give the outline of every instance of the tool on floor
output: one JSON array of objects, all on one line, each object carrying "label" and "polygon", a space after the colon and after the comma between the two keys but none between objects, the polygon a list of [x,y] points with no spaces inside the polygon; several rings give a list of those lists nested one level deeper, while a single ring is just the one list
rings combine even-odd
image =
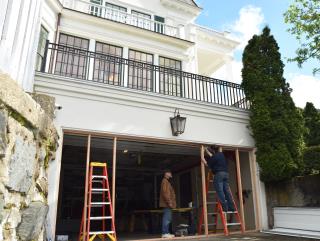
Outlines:
[{"label": "tool on floor", "polygon": [[[80,228],[79,241],[92,241],[98,237],[102,240],[105,240],[106,237],[113,241],[117,241],[116,235],[113,212],[108,178],[107,167],[107,163],[91,162],[90,165],[87,195],[88,195],[87,202],[84,206]],[[87,217],[84,221],[84,210],[87,209]],[[86,223],[86,229],[83,234],[83,226],[85,221]],[[94,173],[94,169],[98,169],[99,172]],[[97,213],[102,213],[101,217]]]},{"label": "tool on floor", "polygon": [[[223,212],[222,206],[218,199],[217,193],[214,189],[213,180],[213,175],[211,171],[209,171],[207,176],[206,185],[206,194],[207,206],[208,224],[208,228],[210,233],[216,233],[218,225],[218,216],[220,216],[221,223],[223,227],[224,233],[226,236],[229,235],[230,230],[229,230],[231,226],[235,226],[240,228],[241,232],[244,233],[244,229],[241,218],[239,214],[237,206],[232,194],[231,189],[230,191],[233,202],[236,211]],[[204,229],[204,222],[203,224],[204,216],[204,209],[202,208],[201,216],[199,217],[198,230],[198,234],[202,233]],[[231,222],[234,214],[236,218],[236,222]],[[230,216],[228,221],[227,219],[229,214]]]}]

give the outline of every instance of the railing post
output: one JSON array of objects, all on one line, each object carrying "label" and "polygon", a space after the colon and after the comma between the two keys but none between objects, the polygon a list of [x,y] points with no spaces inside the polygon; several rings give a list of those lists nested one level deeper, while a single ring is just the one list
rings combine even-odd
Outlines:
[{"label": "railing post", "polygon": [[[123,64],[123,81],[122,85],[125,87],[129,86],[128,85],[128,64]],[[127,59],[129,59],[129,49],[128,47],[124,47],[123,50],[123,54],[122,58]]]},{"label": "railing post", "polygon": [[45,72],[47,60],[48,50],[49,44],[49,40],[46,40],[44,55],[43,60],[42,58],[41,69],[40,71],[42,72]]},{"label": "railing post", "polygon": [[95,52],[95,47],[96,43],[95,39],[90,39],[89,45],[89,49],[88,56],[88,74],[87,79],[89,80],[93,80],[94,70],[94,63],[95,59],[93,56],[92,58],[90,52],[94,52]]},{"label": "railing post", "polygon": [[[153,72],[154,80],[154,85],[153,90],[154,92],[159,93],[160,91],[160,69],[156,70],[156,69],[155,67]],[[159,66],[159,56],[160,55],[156,54],[154,56],[154,64],[155,66]]]}]

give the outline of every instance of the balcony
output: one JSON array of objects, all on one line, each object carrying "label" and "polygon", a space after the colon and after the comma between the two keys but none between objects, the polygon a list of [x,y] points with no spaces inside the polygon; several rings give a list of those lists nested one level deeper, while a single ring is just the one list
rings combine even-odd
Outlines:
[{"label": "balcony", "polygon": [[242,109],[249,109],[249,104],[244,95],[244,91],[239,84],[229,82],[221,80],[186,72],[176,69],[168,68],[115,56],[85,50],[68,46],[51,43],[47,41],[44,55],[40,71],[46,73],[78,79],[89,83],[92,82],[108,85],[118,86],[120,88],[129,88],[139,91],[150,92],[183,99],[186,99]]},{"label": "balcony", "polygon": [[179,28],[174,26],[169,25],[163,22],[152,20],[149,14],[150,18],[147,18],[148,14],[143,14],[136,11],[136,14],[128,13],[126,8],[118,6],[119,8],[117,9],[102,5],[93,3],[93,2],[82,0],[74,0],[72,1],[65,1],[64,6],[71,9],[98,17],[116,22],[125,24],[133,26],[150,31],[169,36],[173,37],[180,38]]}]

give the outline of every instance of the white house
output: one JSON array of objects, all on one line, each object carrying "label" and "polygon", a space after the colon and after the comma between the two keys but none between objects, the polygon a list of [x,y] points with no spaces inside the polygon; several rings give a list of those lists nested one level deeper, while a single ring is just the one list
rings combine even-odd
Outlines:
[{"label": "white house", "polygon": [[[228,32],[220,32],[198,25],[194,22],[202,10],[193,0],[69,0],[62,1],[54,0],[13,1],[5,0],[0,12],[1,53],[0,66],[2,71],[10,74],[26,91],[46,94],[55,97],[57,106],[55,122],[63,137],[55,161],[49,165],[49,210],[46,233],[49,240],[55,240],[56,235],[68,235],[70,239],[77,239],[83,207],[86,161],[106,162],[112,179],[112,199],[115,210],[116,227],[119,239],[128,240],[159,237],[159,217],[154,210],[158,210],[159,186],[163,170],[170,168],[174,175],[174,183],[179,208],[193,207],[187,213],[179,212],[174,215],[174,225],[188,222],[188,216],[193,220],[190,225],[196,226],[203,200],[205,173],[201,171],[200,158],[200,145],[220,145],[229,159],[230,183],[233,194],[237,199],[246,230],[261,230],[267,228],[264,186],[260,181],[254,154],[254,142],[247,127],[249,118],[249,104],[240,85],[228,81],[211,78],[214,72],[224,65],[230,66],[233,51],[238,43],[229,37]],[[184,133],[174,136],[169,122],[176,109],[186,118]],[[212,216],[208,215],[203,233],[209,235]],[[191,234],[200,234],[199,230],[193,230]],[[232,80],[230,67],[227,76]]]}]

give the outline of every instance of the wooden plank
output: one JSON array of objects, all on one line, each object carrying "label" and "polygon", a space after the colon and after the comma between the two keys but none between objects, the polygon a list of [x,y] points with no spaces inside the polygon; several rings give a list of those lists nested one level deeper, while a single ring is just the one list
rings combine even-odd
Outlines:
[{"label": "wooden plank", "polygon": [[[202,191],[203,209],[204,219],[205,235],[207,235],[209,234],[208,229],[208,223],[207,208],[206,191],[206,181],[205,166],[203,162],[201,160],[201,171],[202,187]],[[200,152],[201,158],[203,158],[204,152],[204,146],[201,146],[200,148]]]},{"label": "wooden plank", "polygon": [[86,166],[85,183],[85,187],[84,202],[83,219],[84,224],[83,227],[83,237],[86,237],[86,233],[87,225],[86,221],[87,219],[87,211],[88,199],[87,201],[88,196],[88,192],[89,174],[90,154],[91,146],[91,136],[89,133],[87,143],[87,149]]},{"label": "wooden plank", "polygon": [[240,212],[243,225],[245,231],[245,225],[244,208],[243,202],[242,187],[241,177],[240,162],[239,153],[239,149],[237,148],[235,152],[236,157],[236,161],[237,179],[238,191],[240,206]]},{"label": "wooden plank", "polygon": [[[198,147],[200,143],[200,145],[212,145],[212,143],[193,142],[181,140],[155,138],[140,136],[132,136],[123,134],[107,132],[87,131],[80,130],[64,129],[65,134],[86,136],[90,134],[95,137],[113,137],[117,136],[118,140],[132,141],[151,142],[157,144],[168,144],[184,146],[193,147]],[[234,148],[237,148],[242,151],[249,151],[253,148],[251,147],[242,146],[228,145],[222,145],[216,144],[220,146],[225,150],[234,150]]]},{"label": "wooden plank", "polygon": [[261,213],[260,198],[258,190],[260,189],[258,188],[259,182],[258,184],[257,168],[255,154],[255,150],[251,150],[249,154],[250,165],[252,178],[253,192],[255,205],[256,207],[255,211],[256,215],[256,228],[257,230],[261,230]]},{"label": "wooden plank", "polygon": [[113,155],[113,160],[112,177],[112,199],[113,213],[115,219],[115,201],[116,185],[116,161],[117,141],[117,137],[114,137]]}]

